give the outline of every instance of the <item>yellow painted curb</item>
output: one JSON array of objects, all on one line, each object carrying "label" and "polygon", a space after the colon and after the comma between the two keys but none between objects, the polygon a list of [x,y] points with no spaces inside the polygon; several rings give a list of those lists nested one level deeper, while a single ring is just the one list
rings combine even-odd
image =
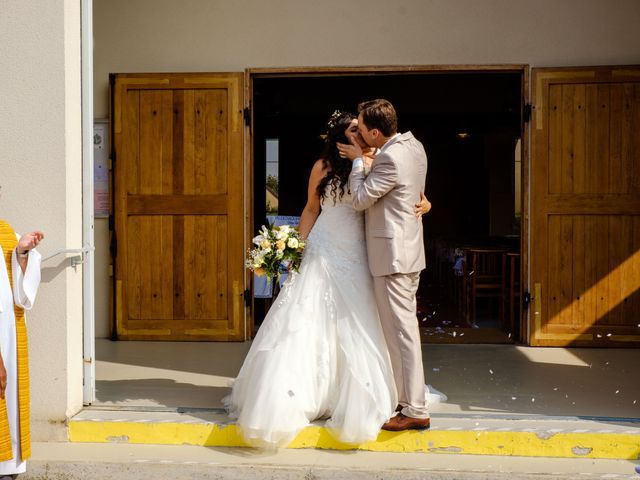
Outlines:
[{"label": "yellow painted curb", "polygon": [[[384,452],[412,452],[540,457],[593,458],[636,460],[640,454],[640,435],[624,433],[572,433],[540,434],[522,431],[502,431],[444,430],[392,432],[382,431],[377,440],[358,445],[350,445],[339,442],[331,435],[330,430],[323,427],[309,426],[302,431],[287,448],[312,448],[342,450],[360,450]],[[94,421],[71,420],[69,424],[69,441],[74,442],[185,445],[229,447],[241,447],[246,446],[234,425],[198,424],[171,422],[166,423]]]}]

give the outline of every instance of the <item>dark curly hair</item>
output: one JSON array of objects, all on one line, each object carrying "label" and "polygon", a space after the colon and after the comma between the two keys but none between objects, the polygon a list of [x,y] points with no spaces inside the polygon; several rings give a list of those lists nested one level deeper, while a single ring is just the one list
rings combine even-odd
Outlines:
[{"label": "dark curly hair", "polygon": [[327,185],[331,184],[331,196],[333,197],[334,203],[344,195],[345,191],[349,192],[347,184],[352,165],[351,161],[340,157],[336,143],[350,143],[345,134],[345,132],[353,120],[357,118],[354,114],[336,111],[329,119],[326,124],[326,129],[325,146],[321,158],[323,162],[323,167],[328,170],[327,174],[320,182],[317,188],[318,195],[323,199],[327,197]]}]

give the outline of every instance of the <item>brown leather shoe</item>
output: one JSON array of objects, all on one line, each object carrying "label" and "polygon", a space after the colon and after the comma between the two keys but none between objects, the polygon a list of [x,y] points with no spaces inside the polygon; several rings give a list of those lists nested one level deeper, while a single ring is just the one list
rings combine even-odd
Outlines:
[{"label": "brown leather shoe", "polygon": [[428,430],[430,427],[430,418],[422,419],[414,418],[406,416],[400,413],[392,418],[382,426],[382,430],[392,431],[415,430]]}]

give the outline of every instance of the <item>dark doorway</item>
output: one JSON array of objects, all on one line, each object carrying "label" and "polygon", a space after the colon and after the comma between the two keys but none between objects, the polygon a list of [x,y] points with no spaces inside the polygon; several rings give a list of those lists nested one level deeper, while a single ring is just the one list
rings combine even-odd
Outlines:
[{"label": "dark doorway", "polygon": [[[423,272],[419,294],[418,319],[425,342],[507,342],[518,337],[520,320],[518,273],[509,271],[519,267],[520,239],[520,167],[519,148],[522,132],[523,70],[519,71],[414,72],[287,76],[253,75],[254,231],[274,216],[299,216],[306,202],[308,175],[322,148],[321,136],[326,120],[335,109],[354,111],[361,100],[386,97],[397,108],[400,132],[410,130],[424,144],[428,158],[428,172],[425,191],[434,208],[423,218],[428,268]],[[255,323],[259,324],[264,316],[265,302],[256,298]],[[508,282],[512,277],[515,281],[510,290]]]}]

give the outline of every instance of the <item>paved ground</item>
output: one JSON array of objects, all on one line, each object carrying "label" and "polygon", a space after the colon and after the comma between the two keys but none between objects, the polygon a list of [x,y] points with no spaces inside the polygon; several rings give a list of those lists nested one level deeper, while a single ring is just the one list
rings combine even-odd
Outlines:
[{"label": "paved ground", "polygon": [[[583,416],[640,418],[640,386],[637,369],[640,364],[640,349],[533,348],[510,345],[423,345],[426,381],[448,396],[448,402],[432,407],[434,413],[448,414],[511,415]],[[221,398],[228,393],[228,383],[237,375],[250,343],[124,342],[96,340],[97,405],[132,407],[180,407],[219,408]]]},{"label": "paved ground", "polygon": [[[633,470],[638,463],[640,404],[640,383],[637,379],[640,349],[590,349],[530,348],[511,345],[424,345],[426,380],[448,396],[447,402],[432,406],[434,427],[420,453],[392,453],[388,451],[337,451],[314,449],[289,449],[267,453],[246,448],[150,445],[158,439],[193,439],[198,428],[205,430],[204,440],[217,440],[217,427],[228,422],[217,410],[249,347],[249,343],[112,342],[103,340],[97,342],[97,406],[76,417],[93,442],[100,438],[108,443],[36,444],[28,478],[47,479],[224,479],[279,478],[330,479],[509,479],[640,478]],[[594,435],[601,451],[616,452],[624,442],[626,460],[575,458],[546,458],[545,448],[567,433],[572,442],[583,434]],[[490,438],[497,441],[495,447],[505,453],[504,437],[531,457],[495,456],[488,448]],[[426,452],[451,451],[434,445],[445,437],[443,432],[467,443],[454,454]],[[570,455],[587,456],[590,446],[575,441],[569,447]],[[171,428],[176,423],[176,433],[144,437],[150,430]],[[148,421],[157,415],[174,415],[181,410],[182,421],[164,418]],[[478,446],[484,448],[483,455],[464,455]],[[137,426],[122,429],[127,421]],[[114,429],[111,435],[102,429]]]},{"label": "paved ground", "polygon": [[365,452],[342,452],[314,450],[282,450],[275,452],[262,452],[246,449],[142,445],[45,443],[34,443],[33,458],[29,463],[29,471],[22,479],[100,480],[225,479],[242,480],[246,479],[365,480],[470,479],[474,480],[567,479],[640,479],[640,475],[634,474],[634,466],[640,462],[611,460],[567,459],[551,459],[462,455]]}]

